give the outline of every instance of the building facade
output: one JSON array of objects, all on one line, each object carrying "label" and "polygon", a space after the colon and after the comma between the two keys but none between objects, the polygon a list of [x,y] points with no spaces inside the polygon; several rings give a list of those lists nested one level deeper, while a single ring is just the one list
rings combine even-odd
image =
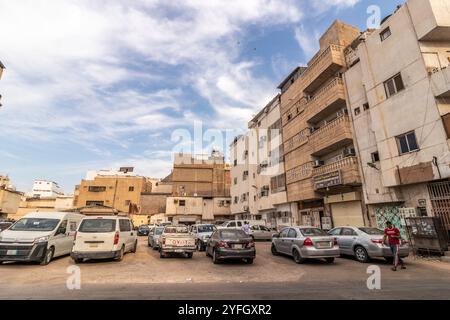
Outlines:
[{"label": "building facade", "polygon": [[232,164],[231,173],[231,211],[235,219],[264,220],[266,224],[273,227],[292,224],[291,208],[287,201],[284,168],[283,147],[281,131],[280,104],[280,96],[278,95],[267,105],[250,121],[248,126],[249,130],[243,135],[236,137],[230,147],[230,156]]},{"label": "building facade", "polygon": [[385,18],[379,30],[369,30],[356,39],[345,51],[347,63],[349,67],[344,76],[348,98],[348,104],[354,126],[355,147],[360,155],[361,175],[363,181],[364,201],[368,206],[371,223],[383,227],[386,220],[392,220],[399,226],[401,215],[406,212],[422,216],[437,214],[442,214],[450,230],[450,203],[447,199],[450,193],[450,158],[449,149],[450,127],[450,2],[437,0],[409,0],[391,15]]},{"label": "building facade", "polygon": [[0,219],[15,219],[15,215],[19,207],[20,203],[23,193],[16,191],[14,186],[12,185],[10,180],[8,176],[4,176],[0,175]]},{"label": "building facade", "polygon": [[22,196],[20,202],[19,206],[15,214],[11,215],[11,218],[17,220],[21,218],[25,215],[32,212],[44,212],[67,211],[72,210],[74,202],[74,197],[70,195],[62,195],[54,197],[36,197]]},{"label": "building facade", "polygon": [[360,31],[356,28],[336,20],[320,39],[320,50],[309,62],[306,67],[298,67],[278,86],[281,91],[280,108],[284,149],[284,160],[286,176],[287,199],[292,205],[292,219],[295,224],[316,226],[325,229],[340,225],[363,225],[368,224],[361,192],[362,181],[359,170],[359,162],[354,145],[351,120],[347,110],[345,90],[342,75],[347,66],[343,50],[360,35]]},{"label": "building facade", "polygon": [[32,197],[55,197],[64,195],[64,193],[61,187],[56,182],[45,180],[35,180],[33,184],[32,191]]},{"label": "building facade", "polygon": [[172,195],[166,199],[166,218],[176,224],[180,223],[191,224],[202,222],[209,222],[216,220],[229,219],[231,214],[230,208],[231,204],[230,193],[230,168],[229,164],[225,163],[223,155],[215,151],[209,156],[193,156],[189,154],[175,154],[174,159],[174,166],[172,174]]}]

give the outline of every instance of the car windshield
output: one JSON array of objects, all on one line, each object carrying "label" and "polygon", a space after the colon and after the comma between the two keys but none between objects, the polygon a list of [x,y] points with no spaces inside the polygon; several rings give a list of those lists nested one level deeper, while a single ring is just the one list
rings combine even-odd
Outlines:
[{"label": "car windshield", "polygon": [[232,229],[230,230],[221,230],[220,233],[220,238],[225,239],[232,239],[247,238],[247,235],[242,230]]},{"label": "car windshield", "polygon": [[304,228],[300,229],[301,233],[305,236],[324,236],[328,235],[322,230],[317,228]]},{"label": "car windshield", "polygon": [[381,230],[377,228],[357,228],[360,230],[365,233],[369,235],[384,235],[384,232]]},{"label": "car windshield", "polygon": [[148,230],[150,229],[149,226],[145,225],[141,226],[140,225],[139,229],[143,229]]},{"label": "car windshield", "polygon": [[2,231],[6,229],[12,225],[12,223],[0,223],[0,231]]},{"label": "car windshield", "polygon": [[116,229],[116,220],[112,219],[85,219],[87,220],[83,220],[79,228],[79,232],[88,233],[103,233],[114,232]]},{"label": "car windshield", "polygon": [[9,230],[18,231],[51,231],[55,229],[60,221],[59,219],[34,218],[23,218],[16,222]]},{"label": "car windshield", "polygon": [[164,229],[164,227],[160,228],[156,228],[155,231],[155,235],[161,235],[163,233]]},{"label": "car windshield", "polygon": [[201,225],[199,226],[198,227],[198,232],[200,233],[209,232],[213,232],[214,230],[214,226],[212,225]]},{"label": "car windshield", "polygon": [[167,227],[164,229],[164,233],[188,233],[188,228],[186,227]]}]

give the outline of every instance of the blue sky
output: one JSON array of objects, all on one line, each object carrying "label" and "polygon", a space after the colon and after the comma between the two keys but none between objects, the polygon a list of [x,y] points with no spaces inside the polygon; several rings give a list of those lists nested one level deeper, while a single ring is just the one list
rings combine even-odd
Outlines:
[{"label": "blue sky", "polygon": [[[0,110],[0,174],[8,174],[19,190],[29,191],[34,179],[47,179],[59,182],[67,193],[73,192],[74,185],[80,182],[87,170],[118,167],[122,165],[135,166],[138,174],[161,178],[170,172],[172,151],[180,149],[178,134],[193,133],[194,124],[205,129],[227,130],[229,137],[242,132],[253,115],[268,103],[277,92],[276,87],[295,66],[305,64],[318,48],[318,38],[336,18],[366,30],[367,7],[374,4],[381,7],[382,16],[389,14],[403,1],[345,0],[189,0],[177,1],[157,0],[115,1],[61,0],[0,0],[0,59],[7,68],[0,83],[3,106]],[[191,144],[183,144],[184,152],[208,150],[213,147],[223,148],[227,142],[204,142],[193,150]]]}]

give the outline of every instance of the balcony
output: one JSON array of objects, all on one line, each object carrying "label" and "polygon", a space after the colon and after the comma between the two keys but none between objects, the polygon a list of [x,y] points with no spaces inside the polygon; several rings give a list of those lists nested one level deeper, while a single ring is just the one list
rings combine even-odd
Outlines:
[{"label": "balcony", "polygon": [[345,59],[343,51],[343,47],[336,45],[331,45],[326,49],[311,60],[306,71],[302,75],[302,80],[305,84],[304,92],[313,92],[317,90],[322,84],[332,77],[340,70],[345,66]]},{"label": "balcony", "polygon": [[410,0],[408,3],[408,8],[416,30],[419,41],[450,41],[450,15],[447,1],[437,0],[430,0],[426,1],[420,0]]},{"label": "balcony", "polygon": [[288,153],[307,143],[308,142],[308,138],[310,131],[310,129],[307,129],[303,130],[299,133],[295,135],[284,143],[284,153]]},{"label": "balcony", "polygon": [[312,174],[312,179],[314,184],[314,188],[316,191],[325,189],[330,190],[339,190],[343,191],[346,187],[361,186],[361,179],[358,167],[358,161],[357,157],[347,157],[333,163],[313,169]]},{"label": "balcony", "polygon": [[307,110],[307,122],[315,123],[322,119],[328,115],[338,111],[345,105],[346,97],[345,99],[344,81],[338,77],[324,87],[318,90],[316,94],[309,100],[306,106]]},{"label": "balcony", "polygon": [[309,142],[311,149],[311,154],[314,156],[319,157],[339,149],[352,142],[353,139],[351,127],[351,123],[350,119],[348,115],[344,115],[328,123],[324,126],[313,132],[309,137]]},{"label": "balcony", "polygon": [[431,76],[432,90],[435,97],[440,98],[450,98],[450,65],[449,67],[440,69],[441,70],[437,69],[434,70],[435,72],[431,74]]}]

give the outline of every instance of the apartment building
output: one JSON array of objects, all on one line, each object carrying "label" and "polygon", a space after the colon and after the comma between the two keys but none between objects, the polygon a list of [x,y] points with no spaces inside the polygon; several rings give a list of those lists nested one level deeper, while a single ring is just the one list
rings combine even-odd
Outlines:
[{"label": "apartment building", "polygon": [[76,186],[75,193],[74,204],[75,208],[94,207],[96,206],[101,207],[111,208],[120,212],[128,214],[134,208],[140,204],[141,194],[142,193],[151,191],[151,182],[145,177],[134,175],[133,168],[127,167],[121,167],[118,171],[112,170],[106,170],[97,172],[91,171],[87,173],[86,179],[82,180],[80,185]]},{"label": "apartment building", "polygon": [[44,180],[35,180],[33,184],[31,195],[33,197],[52,197],[63,196],[64,194],[63,190],[62,189],[59,185],[58,183],[52,181]]},{"label": "apartment building", "polygon": [[232,164],[231,173],[231,211],[235,219],[264,220],[266,224],[273,227],[292,224],[290,205],[287,201],[284,169],[283,146],[281,132],[280,103],[280,95],[278,95],[267,105],[250,121],[248,126],[249,130],[243,135],[236,137],[230,147],[230,155]]},{"label": "apartment building", "polygon": [[174,154],[174,166],[172,174],[172,196],[167,198],[166,205],[166,215],[168,220],[176,224],[178,223],[191,224],[206,221],[229,219],[231,214],[230,207],[231,203],[230,194],[230,165],[224,162],[224,155],[214,150],[210,156],[200,155],[195,156],[188,154]]},{"label": "apartment building", "polygon": [[342,75],[347,66],[343,50],[361,34],[357,28],[336,20],[320,39],[320,49],[305,67],[298,67],[278,86],[281,91],[280,108],[284,149],[284,160],[286,176],[287,201],[292,203],[291,209],[292,219],[295,224],[310,225],[327,229],[340,225],[364,225],[368,223],[365,212],[361,191],[362,182],[358,167],[359,163],[356,153],[353,138],[351,120],[347,110],[345,90]]},{"label": "apartment building", "polygon": [[383,227],[386,220],[392,220],[400,227],[400,216],[405,213],[423,216],[439,215],[443,217],[448,229],[450,229],[450,181],[450,158],[449,149],[450,127],[450,0],[409,0],[392,14],[383,20],[380,29],[367,31],[360,36],[345,50],[346,60],[349,67],[344,76],[348,98],[348,103],[354,125],[355,145],[360,158],[364,195],[364,202],[368,205],[369,215],[372,223]]}]

